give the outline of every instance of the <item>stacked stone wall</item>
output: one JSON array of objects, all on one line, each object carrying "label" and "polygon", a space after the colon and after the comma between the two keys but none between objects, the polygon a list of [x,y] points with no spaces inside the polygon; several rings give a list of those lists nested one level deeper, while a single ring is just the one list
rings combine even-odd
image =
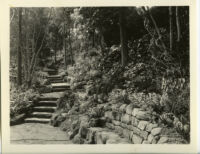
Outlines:
[{"label": "stacked stone wall", "polygon": [[158,115],[149,111],[146,111],[141,108],[136,107],[134,104],[128,104],[130,105],[117,103],[111,105],[110,110],[106,111],[104,115],[106,119],[106,127],[107,127],[113,130],[127,138],[134,144],[161,144],[165,143],[170,144],[168,143],[178,144],[187,143],[182,137],[180,134],[178,134],[174,128],[167,128],[166,126],[159,124],[155,122],[155,119]]}]

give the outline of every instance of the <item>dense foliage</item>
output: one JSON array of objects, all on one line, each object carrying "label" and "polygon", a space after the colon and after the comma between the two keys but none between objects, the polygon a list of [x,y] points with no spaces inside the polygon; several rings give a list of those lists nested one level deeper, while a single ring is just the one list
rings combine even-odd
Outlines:
[{"label": "dense foliage", "polygon": [[[18,84],[19,92],[23,86],[27,89],[31,88],[47,92],[52,87],[47,87],[47,89],[38,89],[37,87],[49,83],[44,79],[48,76],[44,72],[45,68],[62,69],[63,74],[67,69],[68,77],[64,80],[69,82],[74,93],[86,90],[87,95],[82,100],[78,100],[76,95],[68,91],[59,102],[58,108],[64,112],[68,112],[72,107],[76,111],[87,112],[97,104],[109,102],[118,102],[128,104],[133,101],[137,107],[141,107],[146,110],[158,113],[162,116],[154,119],[163,123],[169,127],[176,127],[189,141],[189,132],[185,130],[190,123],[190,106],[189,53],[189,7],[80,7],[75,8],[22,8],[21,13],[19,8],[15,8],[11,9],[11,68],[11,81],[16,84],[19,78],[22,78],[23,84]],[[72,106],[74,101],[82,107]],[[16,55],[16,51],[22,54],[22,57]],[[23,62],[23,69],[20,64],[19,61]]]}]

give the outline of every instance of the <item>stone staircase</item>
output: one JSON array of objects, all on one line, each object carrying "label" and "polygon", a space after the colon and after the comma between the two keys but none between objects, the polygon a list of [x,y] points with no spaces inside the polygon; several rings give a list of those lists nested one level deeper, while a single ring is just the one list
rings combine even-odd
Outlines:
[{"label": "stone staircase", "polygon": [[49,123],[52,115],[55,111],[57,106],[57,101],[59,98],[58,96],[54,96],[59,92],[63,92],[69,89],[70,88],[69,84],[65,83],[62,78],[62,76],[56,75],[54,74],[58,71],[52,70],[49,72],[49,76],[47,77],[50,81],[50,83],[52,87],[52,92],[47,96],[42,96],[43,94],[41,96],[38,101],[33,108],[33,112],[29,114],[29,115],[24,121],[27,123]]}]

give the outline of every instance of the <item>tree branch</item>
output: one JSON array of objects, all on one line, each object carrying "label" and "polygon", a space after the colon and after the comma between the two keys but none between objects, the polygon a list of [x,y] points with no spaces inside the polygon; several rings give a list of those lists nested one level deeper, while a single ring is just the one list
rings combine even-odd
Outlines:
[{"label": "tree branch", "polygon": [[[31,76],[33,76],[34,68],[35,68],[36,60],[43,46],[45,37],[47,32],[45,30],[44,34],[41,44],[39,48],[35,54],[34,55],[32,59],[30,71]],[[48,26],[51,17],[52,9],[53,8],[51,8],[49,17],[47,23]]]}]

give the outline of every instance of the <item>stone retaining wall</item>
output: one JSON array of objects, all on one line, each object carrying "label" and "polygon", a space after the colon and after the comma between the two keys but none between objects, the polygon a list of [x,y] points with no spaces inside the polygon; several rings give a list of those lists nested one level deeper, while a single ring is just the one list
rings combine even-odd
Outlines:
[{"label": "stone retaining wall", "polygon": [[113,130],[127,138],[133,142],[131,143],[138,144],[160,144],[167,143],[180,144],[187,143],[180,134],[177,133],[175,129],[171,128],[168,128],[163,125],[156,123],[155,120],[156,116],[155,113],[151,113],[150,111],[145,111],[142,109],[134,106],[134,104],[113,104],[110,106],[110,110],[106,111],[104,117],[107,119],[106,126],[107,127]]}]

